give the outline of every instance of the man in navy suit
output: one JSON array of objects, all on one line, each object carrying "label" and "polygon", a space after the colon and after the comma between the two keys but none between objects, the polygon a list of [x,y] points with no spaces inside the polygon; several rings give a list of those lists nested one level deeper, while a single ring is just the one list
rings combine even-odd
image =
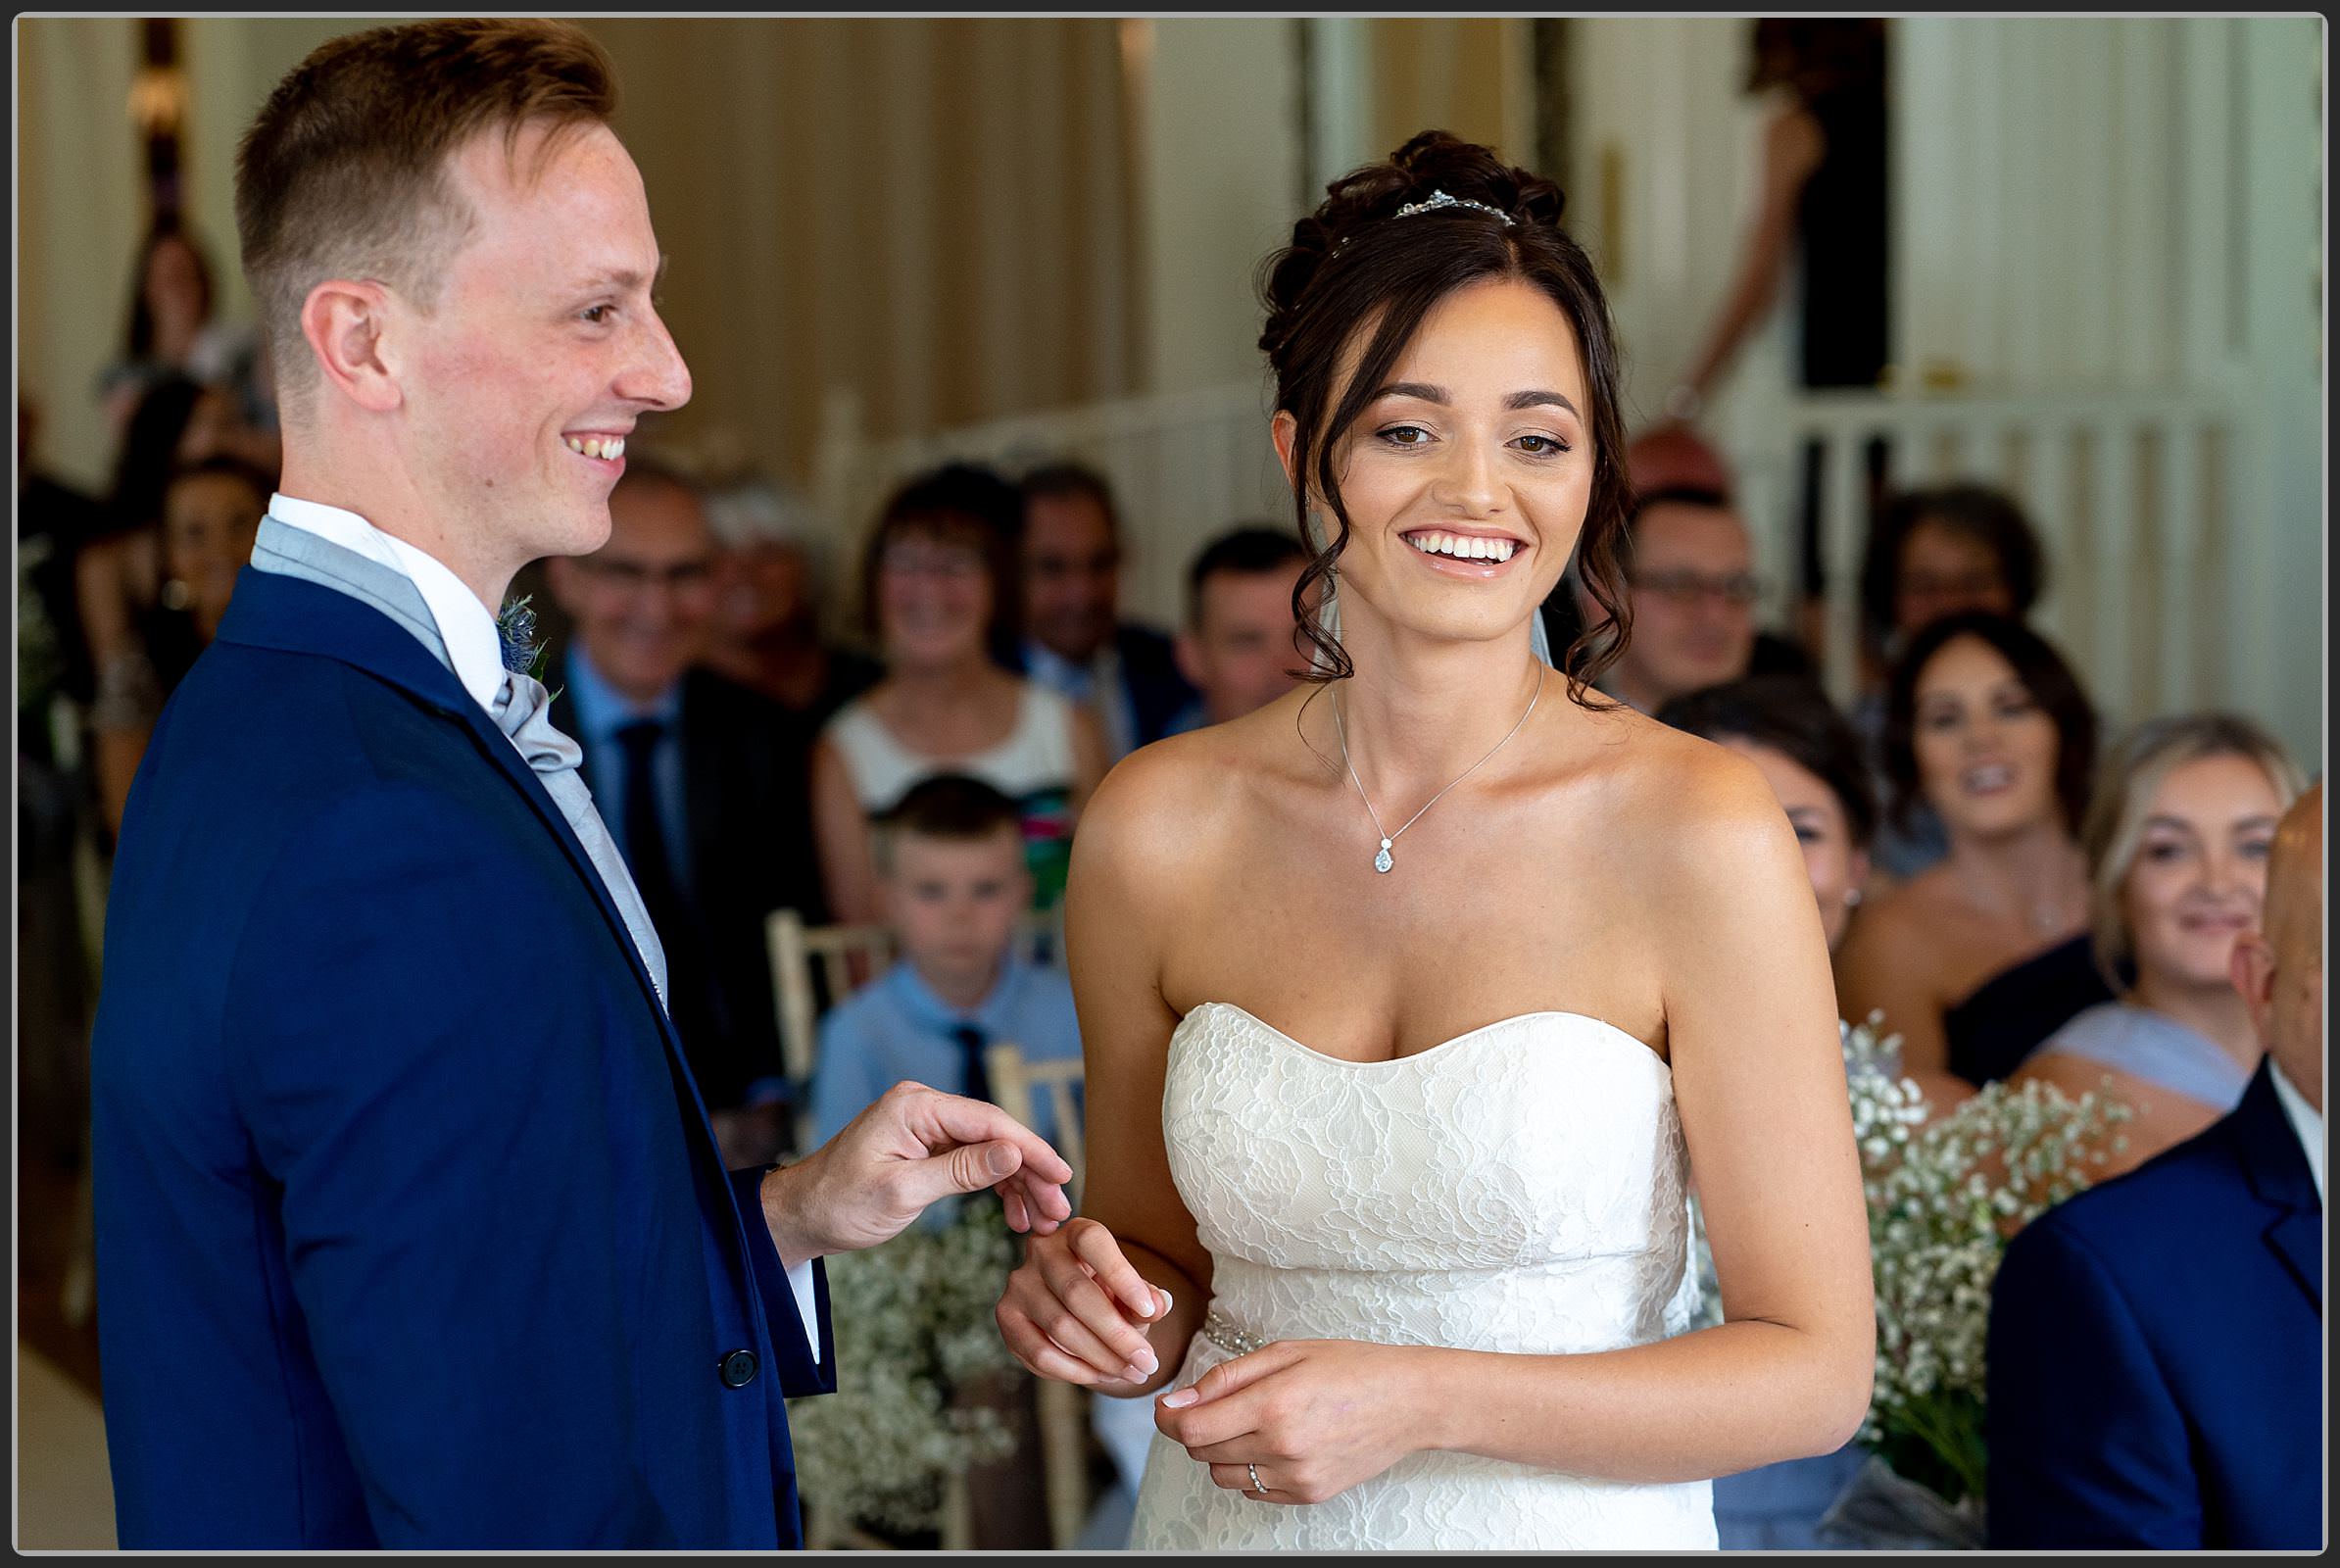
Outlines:
[{"label": "man in navy suit", "polygon": [[1057,463],[1034,469],[1022,479],[1021,605],[1025,635],[1019,669],[1073,702],[1093,706],[1106,736],[1108,763],[1170,733],[1197,694],[1179,669],[1171,638],[1149,628],[1118,619],[1121,562],[1118,515],[1110,488],[1100,473],[1078,464]]},{"label": "man in navy suit", "polygon": [[127,1548],[778,1547],[800,1542],[784,1397],[831,1386],[834,1357],[816,1258],[889,1239],[944,1195],[999,1187],[1010,1225],[1048,1231],[1066,1214],[1063,1160],[998,1110],[907,1084],[799,1164],[726,1172],[667,1007],[664,947],[532,678],[490,612],[524,562],[597,548],[635,420],[687,399],[691,379],[652,303],[660,261],[639,173],[607,124],[614,93],[600,47],[568,24],[445,20],[360,33],[324,44],[280,83],[243,143],[237,175],[238,229],[283,399],[284,476],[223,626],[161,718],[132,792],[114,878],[93,1074],[101,1355],[120,1541]]},{"label": "man in navy suit", "polygon": [[1996,1281],[1987,1348],[1988,1535],[1993,1548],[2318,1549],[2323,1534],[2322,1393],[2322,792],[2319,784],[2294,803],[2278,829],[2261,931],[2238,939],[2231,966],[2267,1052],[2235,1111],[2139,1169],[2051,1209],[2014,1239]]}]

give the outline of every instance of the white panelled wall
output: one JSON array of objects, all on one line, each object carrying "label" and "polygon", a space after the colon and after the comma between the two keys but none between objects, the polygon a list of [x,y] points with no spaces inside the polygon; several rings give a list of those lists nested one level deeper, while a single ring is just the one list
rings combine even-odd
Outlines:
[{"label": "white panelled wall", "polygon": [[[1804,433],[1828,438],[1836,481],[1824,488],[1835,685],[1852,680],[1852,582],[1863,535],[1849,456],[1872,433],[1890,437],[1905,484],[1964,476],[2006,485],[2034,513],[2052,562],[2039,622],[2070,654],[2114,723],[2190,704],[2231,707],[2266,720],[2312,765],[2322,758],[2321,22],[2312,18],[1911,18],[1892,23],[1894,378],[1878,395],[1800,397],[1788,356],[1791,298],[1739,358],[1710,420],[1738,472],[1769,578],[1789,580]],[[1571,212],[1603,268],[1629,359],[1628,415],[1647,414],[1695,350],[1729,278],[1754,195],[1762,106],[1741,95],[1750,22],[1744,19],[1591,19],[1571,24]]]}]

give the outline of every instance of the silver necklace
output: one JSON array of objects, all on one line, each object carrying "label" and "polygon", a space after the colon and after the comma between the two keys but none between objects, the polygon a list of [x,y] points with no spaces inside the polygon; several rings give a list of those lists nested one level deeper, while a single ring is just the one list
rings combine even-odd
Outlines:
[{"label": "silver necklace", "polygon": [[1527,708],[1509,732],[1477,761],[1437,793],[1392,834],[1384,828],[1350,759],[1341,712],[1340,693],[1334,694],[1334,712],[1342,760],[1380,837],[1379,850],[1373,862],[1376,872],[1389,873],[1393,867],[1391,849],[1394,841],[1447,793],[1466,779],[1514,737],[1524,725],[1539,699],[1546,665],[1538,659],[1538,674],[1536,689]]}]

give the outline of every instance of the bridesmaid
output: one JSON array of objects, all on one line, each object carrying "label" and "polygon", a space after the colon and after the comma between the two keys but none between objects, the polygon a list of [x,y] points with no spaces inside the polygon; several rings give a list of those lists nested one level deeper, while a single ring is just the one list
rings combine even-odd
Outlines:
[{"label": "bridesmaid", "polygon": [[2095,753],[2097,718],[2073,674],[2050,644],[2019,622],[1983,611],[1940,618],[1914,637],[1888,687],[1885,760],[1899,816],[1921,800],[1940,815],[1950,844],[1944,859],[1878,898],[1850,934],[1836,965],[1842,1015],[1856,1020],[1881,1010],[1884,1030],[1901,1035],[1903,1067],[1938,1109],[1955,1105],[1984,1082],[2003,1078],[2066,1019],[2113,996],[2089,947],[2087,867],[2074,834],[2085,808]]}]

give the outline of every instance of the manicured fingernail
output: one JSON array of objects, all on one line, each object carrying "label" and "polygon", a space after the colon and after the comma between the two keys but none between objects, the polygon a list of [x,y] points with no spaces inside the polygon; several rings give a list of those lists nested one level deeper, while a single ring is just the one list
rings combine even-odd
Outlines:
[{"label": "manicured fingernail", "polygon": [[1149,1376],[1158,1369],[1158,1359],[1149,1348],[1142,1348],[1130,1363],[1145,1375]]},{"label": "manicured fingernail", "polygon": [[1172,1298],[1170,1293],[1157,1289],[1155,1294],[1159,1297],[1159,1306],[1155,1315],[1159,1316],[1168,1314],[1172,1304]]},{"label": "manicured fingernail", "polygon": [[1134,1362],[1123,1369],[1124,1380],[1133,1383],[1141,1383],[1151,1375],[1151,1369],[1142,1367]]},{"label": "manicured fingernail", "polygon": [[1163,1408],[1176,1409],[1186,1408],[1197,1402],[1199,1396],[1196,1391],[1191,1387],[1176,1391],[1162,1397],[1159,1401]]}]

